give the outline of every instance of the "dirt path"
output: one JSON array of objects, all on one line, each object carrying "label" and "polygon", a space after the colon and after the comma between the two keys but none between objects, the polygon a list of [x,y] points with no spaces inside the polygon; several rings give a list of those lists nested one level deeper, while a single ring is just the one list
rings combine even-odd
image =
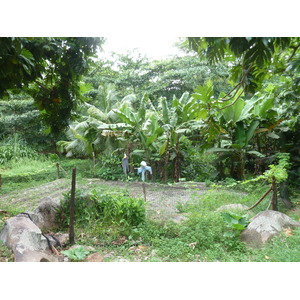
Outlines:
[{"label": "dirt path", "polygon": [[[146,190],[147,208],[148,214],[157,219],[171,219],[178,221],[183,217],[178,214],[177,206],[179,202],[182,204],[204,194],[206,189],[204,183],[178,183],[171,185],[166,185],[151,183],[145,183]],[[49,197],[58,203],[63,199],[63,194],[69,191],[71,186],[70,179],[59,179],[36,187],[20,190],[6,194],[0,196],[0,206],[6,204],[14,205],[19,208],[25,211],[31,211],[38,206],[40,202]],[[112,190],[127,191],[131,197],[139,197],[144,198],[142,182],[105,181],[98,179],[79,179],[77,185],[77,189],[102,188],[108,190]]]}]

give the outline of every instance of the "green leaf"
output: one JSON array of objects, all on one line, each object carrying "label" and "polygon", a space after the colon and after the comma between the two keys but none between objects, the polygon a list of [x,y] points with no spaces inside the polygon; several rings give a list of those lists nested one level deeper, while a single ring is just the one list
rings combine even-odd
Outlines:
[{"label": "green leaf", "polygon": [[165,153],[167,144],[167,141],[165,141],[165,142],[162,146],[159,151],[159,154],[162,155]]},{"label": "green leaf", "polygon": [[251,114],[250,112],[254,109],[255,105],[255,104],[262,99],[255,96],[249,100],[247,100],[238,120],[239,121],[241,121],[247,119],[251,116]]},{"label": "green leaf", "polygon": [[243,122],[238,122],[236,125],[236,132],[235,137],[236,143],[242,147],[242,148],[246,146],[247,139],[246,134],[244,127],[244,126]]},{"label": "green leaf", "polygon": [[206,103],[210,102],[213,95],[213,86],[211,80],[207,81],[206,85],[201,86],[197,86],[195,90],[193,91],[196,93],[192,94],[193,99],[194,98],[200,100]]},{"label": "green leaf", "polygon": [[273,132],[270,132],[266,135],[269,137],[273,139],[279,139],[279,136]]},{"label": "green leaf", "polygon": [[232,149],[222,148],[214,147],[216,148],[211,148],[206,151],[207,152],[209,153],[214,152],[231,152],[234,150]]},{"label": "green leaf", "polygon": [[248,154],[252,154],[262,158],[266,156],[265,155],[257,151],[253,150],[254,151],[247,151]]},{"label": "green leaf", "polygon": [[258,126],[260,122],[256,120],[257,121],[253,121],[251,124],[249,129],[247,130],[246,135],[246,145],[247,145],[249,141],[250,141],[254,134],[256,129]]},{"label": "green leaf", "polygon": [[241,224],[237,223],[238,224],[232,224],[232,228],[238,230],[244,230],[245,228],[245,226]]},{"label": "green leaf", "polygon": [[239,120],[242,112],[245,105],[245,101],[240,98],[234,103],[235,104],[225,108],[222,110],[222,114],[225,120],[228,122],[232,121],[233,123],[237,123]]},{"label": "green leaf", "polygon": [[155,134],[151,136],[146,139],[146,146],[148,146],[154,142],[157,137],[157,135]]}]

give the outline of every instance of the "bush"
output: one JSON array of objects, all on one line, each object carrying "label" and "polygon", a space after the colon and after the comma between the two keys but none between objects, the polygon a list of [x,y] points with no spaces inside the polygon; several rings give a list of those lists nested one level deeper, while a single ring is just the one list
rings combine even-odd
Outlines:
[{"label": "bush", "polygon": [[98,158],[97,159],[97,166],[96,170],[97,174],[97,177],[99,177],[106,180],[119,180],[125,177],[124,176],[122,169],[121,163],[122,163],[120,158],[116,156],[103,156]]},{"label": "bush", "polygon": [[[101,222],[104,225],[116,225],[126,227],[133,227],[137,226],[145,221],[145,202],[141,199],[132,198],[125,194],[119,193],[109,193],[98,190],[92,190],[89,192],[77,190],[75,196],[75,203],[74,214],[75,222],[80,225],[87,225],[92,221],[96,220]],[[61,208],[59,211],[59,217],[61,222],[61,226],[64,227],[69,225],[70,192],[65,195],[64,199],[61,203]]]}]

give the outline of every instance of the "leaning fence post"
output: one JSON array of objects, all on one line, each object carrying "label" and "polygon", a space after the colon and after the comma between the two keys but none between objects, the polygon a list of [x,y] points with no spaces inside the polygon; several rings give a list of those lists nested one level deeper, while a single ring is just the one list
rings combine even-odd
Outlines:
[{"label": "leaning fence post", "polygon": [[75,233],[74,232],[74,213],[75,197],[76,179],[76,168],[73,168],[72,173],[72,182],[71,189],[70,208],[70,217],[69,236],[69,242],[72,246],[73,245],[75,241],[74,240]]}]

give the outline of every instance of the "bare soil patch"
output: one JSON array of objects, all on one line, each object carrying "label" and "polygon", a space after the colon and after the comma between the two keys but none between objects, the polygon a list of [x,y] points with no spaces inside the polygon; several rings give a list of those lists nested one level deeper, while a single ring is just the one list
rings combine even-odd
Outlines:
[{"label": "bare soil patch", "polygon": [[[148,213],[154,218],[159,219],[172,219],[176,221],[180,220],[181,218],[176,207],[179,202],[185,203],[196,197],[203,195],[207,189],[203,183],[182,183],[184,182],[170,185],[166,185],[155,183],[145,183],[146,192],[147,208]],[[2,204],[13,205],[25,211],[30,211],[35,209],[45,198],[49,197],[58,203],[63,199],[63,195],[69,191],[71,187],[71,183],[69,179],[63,178],[36,187],[20,190],[6,194],[0,196],[0,209]],[[76,188],[79,189],[102,188],[108,190],[121,191],[128,192],[131,197],[137,197],[144,198],[143,187],[143,182],[137,182],[113,181],[107,181],[99,179],[79,179]]]}]

